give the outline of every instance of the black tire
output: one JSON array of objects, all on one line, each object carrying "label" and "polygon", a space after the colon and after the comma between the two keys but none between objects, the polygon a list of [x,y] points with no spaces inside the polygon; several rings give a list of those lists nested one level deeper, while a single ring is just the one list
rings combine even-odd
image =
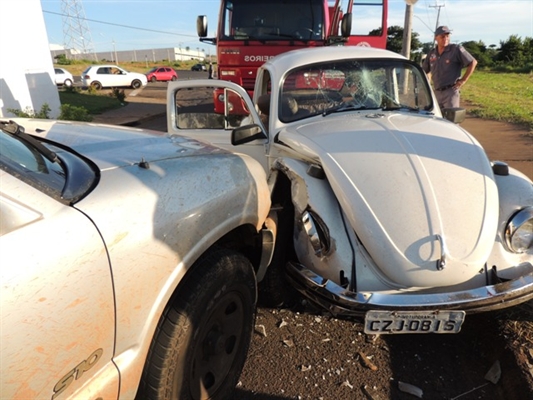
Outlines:
[{"label": "black tire", "polygon": [[67,87],[71,87],[73,84],[72,80],[68,79],[67,78],[64,82],[64,86]]},{"label": "black tire", "polygon": [[256,293],[256,283],[254,270],[249,260],[239,253],[220,248],[216,248],[209,251],[196,262],[191,271],[180,284],[180,287],[162,317],[153,340],[143,374],[138,400],[177,400],[230,399],[238,380],[245,362],[255,323]]},{"label": "black tire", "polygon": [[142,86],[142,82],[140,80],[136,79],[133,82],[132,80],[131,86],[133,89],[137,89],[141,87]]},{"label": "black tire", "polygon": [[101,90],[102,88],[102,84],[100,82],[96,81],[95,81],[91,83],[91,87],[96,90]]},{"label": "black tire", "polygon": [[157,81],[157,78],[154,76],[152,76],[150,80],[152,83]]},{"label": "black tire", "polygon": [[177,79],[177,77],[176,76],[172,76],[171,80],[174,81],[178,80]]}]

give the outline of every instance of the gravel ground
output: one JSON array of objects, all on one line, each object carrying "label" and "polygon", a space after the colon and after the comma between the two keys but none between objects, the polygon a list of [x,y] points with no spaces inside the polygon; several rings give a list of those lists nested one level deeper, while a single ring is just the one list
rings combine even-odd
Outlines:
[{"label": "gravel ground", "polygon": [[467,317],[461,332],[455,335],[408,335],[382,336],[375,339],[364,334],[362,323],[333,318],[308,304],[291,310],[258,308],[256,331],[235,399],[260,399],[264,400],[287,399],[393,399],[404,400],[422,398],[426,399],[497,400],[533,400],[533,389],[520,369],[512,351],[506,345],[506,339],[500,329],[502,314],[492,313]]}]

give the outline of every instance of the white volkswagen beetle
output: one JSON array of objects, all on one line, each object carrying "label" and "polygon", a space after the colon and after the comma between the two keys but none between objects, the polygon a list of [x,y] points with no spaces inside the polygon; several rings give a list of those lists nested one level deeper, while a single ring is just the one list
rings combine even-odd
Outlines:
[{"label": "white volkswagen beetle", "polygon": [[256,298],[255,270],[268,263],[271,235],[262,225],[271,206],[265,174],[258,162],[185,137],[104,125],[20,119],[16,122],[0,121],[0,306],[1,358],[0,399],[214,399],[230,398],[242,370],[253,330]]},{"label": "white volkswagen beetle", "polygon": [[259,271],[258,276],[271,304],[282,304],[286,293],[282,277],[284,273],[297,290],[335,315],[364,316],[366,332],[371,334],[425,332],[446,333],[458,332],[466,314],[509,307],[533,298],[533,185],[526,176],[500,162],[491,162],[476,139],[458,125],[465,115],[464,109],[440,110],[425,74],[416,64],[395,53],[366,47],[330,47],[289,52],[276,57],[264,64],[257,73],[253,102],[242,88],[229,82],[217,81],[190,81],[169,85],[168,102],[174,106],[168,113],[168,128],[172,133],[186,130],[196,138],[251,155],[262,163],[267,173],[278,230],[274,259],[268,269]]}]

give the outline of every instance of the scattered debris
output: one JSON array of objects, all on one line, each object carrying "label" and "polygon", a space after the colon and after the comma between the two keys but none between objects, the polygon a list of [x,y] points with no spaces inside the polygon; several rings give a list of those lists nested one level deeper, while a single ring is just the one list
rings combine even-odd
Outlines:
[{"label": "scattered debris", "polygon": [[363,352],[359,351],[358,354],[363,365],[364,366],[372,370],[373,371],[377,371],[378,369],[378,367],[370,361],[370,358],[366,356]]},{"label": "scattered debris", "polygon": [[361,388],[368,400],[383,400],[383,398],[376,389],[375,387],[373,388],[372,388],[367,385],[365,385]]},{"label": "scattered debris", "polygon": [[304,365],[301,366],[301,371],[304,372],[309,371],[311,369],[311,365],[306,366]]},{"label": "scattered debris", "polygon": [[419,398],[423,398],[423,390],[420,388],[411,384],[406,383],[399,381],[398,382],[398,387],[400,391],[411,394]]},{"label": "scattered debris", "polygon": [[328,342],[332,340],[330,338],[326,338],[321,340],[323,341],[321,342]]},{"label": "scattered debris", "polygon": [[365,341],[368,343],[376,343],[380,337],[380,335],[378,334],[373,335],[369,334],[367,335],[365,335]]},{"label": "scattered debris", "polygon": [[284,340],[283,341],[284,345],[288,347],[294,347],[294,343],[292,339],[286,339]]},{"label": "scattered debris", "polygon": [[473,392],[486,386],[490,384],[488,383],[486,383],[482,385],[474,388],[468,391],[450,399],[451,400],[456,400],[464,396]]},{"label": "scattered debris", "polygon": [[484,378],[494,384],[497,384],[501,376],[501,369],[499,360],[496,360],[495,362],[486,374]]},{"label": "scattered debris", "polygon": [[341,385],[341,386],[345,386],[351,388],[349,389],[353,389],[353,385],[351,384],[350,383],[347,379],[346,381],[344,381]]},{"label": "scattered debris", "polygon": [[266,330],[264,325],[256,325],[255,328],[255,332],[256,332],[264,337],[267,337]]},{"label": "scattered debris", "polygon": [[278,324],[278,328],[282,328],[284,326],[288,325],[288,323],[282,319],[280,323]]}]

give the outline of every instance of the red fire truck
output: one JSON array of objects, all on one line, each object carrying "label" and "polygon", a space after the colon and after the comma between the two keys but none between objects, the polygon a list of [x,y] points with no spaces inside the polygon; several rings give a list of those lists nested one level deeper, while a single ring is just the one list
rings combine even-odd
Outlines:
[{"label": "red fire truck", "polygon": [[287,51],[307,47],[335,45],[352,45],[365,44],[373,47],[386,48],[388,0],[350,0],[346,2],[336,0],[222,0],[219,13],[218,27],[215,37],[208,37],[207,17],[203,15],[197,17],[197,28],[200,41],[217,45],[217,78],[235,82],[252,93],[258,67],[274,56]]}]

